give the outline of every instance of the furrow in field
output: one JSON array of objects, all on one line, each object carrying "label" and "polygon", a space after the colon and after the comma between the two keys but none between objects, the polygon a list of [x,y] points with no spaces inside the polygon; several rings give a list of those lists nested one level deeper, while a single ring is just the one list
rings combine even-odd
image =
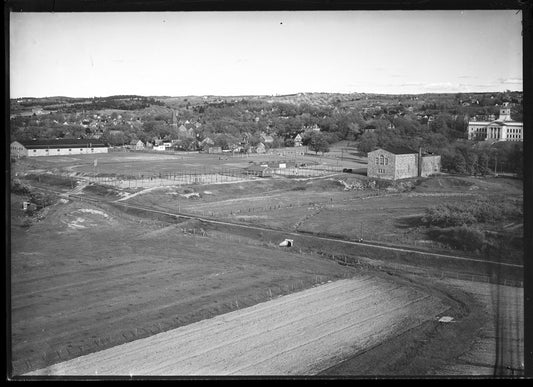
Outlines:
[{"label": "furrow in field", "polygon": [[[254,373],[253,366],[261,364],[271,364],[270,360],[288,355],[307,345],[311,345],[322,338],[343,331],[353,326],[366,324],[377,316],[374,312],[376,305],[372,300],[365,299],[365,304],[346,303],[322,310],[312,315],[306,315],[285,324],[275,325],[266,331],[261,331],[250,337],[238,337],[235,342],[228,343],[224,350],[232,352],[232,357],[225,359],[220,352],[211,351],[199,359],[189,358],[188,362],[193,368],[187,372],[202,374],[222,374],[232,369],[232,373],[242,374],[241,370],[249,370]],[[389,306],[393,304],[383,298],[376,300],[383,305]],[[207,364],[207,367],[198,369],[197,364]],[[264,334],[268,334],[268,342],[263,339]],[[315,347],[317,355],[322,348]],[[170,370],[157,369],[164,373]],[[393,301],[399,301],[399,297]],[[287,331],[293,334],[287,335]]]},{"label": "furrow in field", "polygon": [[[246,349],[247,353],[259,341],[259,347],[265,344],[259,337],[268,335],[271,342],[280,342],[288,338],[278,337],[279,332],[289,331],[296,332],[306,329],[309,324],[315,325],[317,321],[323,325],[334,319],[353,312],[355,307],[364,309],[382,300],[374,300],[370,292],[363,296],[343,301],[331,299],[329,305],[324,307],[324,303],[313,300],[305,305],[307,310],[315,310],[314,315],[302,314],[298,306],[288,309],[289,305],[277,305],[276,311],[268,315],[255,316],[251,319],[236,320],[229,326],[224,326],[224,332],[210,330],[209,334],[215,339],[209,341],[209,345],[203,347],[199,350],[195,350],[197,340],[202,338],[187,338],[185,343],[180,343],[179,348],[171,345],[168,361],[164,361],[155,368],[150,370],[142,370],[156,373],[161,372],[168,372],[168,368],[185,361],[190,364],[196,364],[195,359],[208,364],[215,362],[221,351],[232,353],[232,358],[236,359],[239,349]],[[187,351],[187,345],[192,345],[191,352]],[[181,357],[180,353],[187,353]],[[322,307],[316,310],[315,306]]]},{"label": "furrow in field", "polygon": [[[366,288],[365,295],[371,293],[373,289],[378,290],[375,284],[372,287],[373,278],[366,278],[352,288],[346,289],[341,280],[328,284],[330,292],[323,292],[317,295],[312,289],[294,294],[293,297],[281,297],[275,300],[275,303],[269,302],[265,302],[236,312],[241,312],[234,316],[235,312],[219,316],[220,331],[216,332],[219,338],[223,338],[224,330],[230,331],[237,326],[247,326],[243,323],[249,318],[248,324],[256,321],[260,321],[270,316],[278,309],[282,308],[285,314],[295,310],[293,307],[307,298],[312,297],[316,298],[315,302],[322,302],[332,298],[331,292],[335,292],[335,297],[348,298],[352,297]],[[204,320],[197,323],[190,325],[183,331],[183,335],[180,335],[179,330],[161,333],[151,337],[150,346],[157,349],[156,352],[167,351],[167,347],[173,347],[173,341],[168,341],[168,334],[172,335],[173,339],[184,340],[181,344],[185,345],[189,342],[194,343],[197,337],[202,338],[207,325],[212,330],[212,325],[211,320]],[[108,352],[103,360],[107,359],[112,360],[115,356],[112,352]],[[109,320],[100,321],[98,325],[105,324],[110,324]],[[393,289],[394,285],[386,283],[387,289]],[[280,318],[287,318],[287,316],[280,316]],[[338,292],[336,288],[341,288]]]},{"label": "furrow in field", "polygon": [[361,349],[406,324],[411,325],[419,323],[421,319],[429,318],[442,309],[442,304],[437,300],[419,291],[391,284],[376,278],[365,278],[361,280],[341,280],[210,319],[58,364],[29,374],[95,375],[144,375],[243,374],[286,374],[316,371],[317,364],[322,364],[333,356],[337,357],[354,348]]},{"label": "furrow in field", "polygon": [[[280,374],[309,375],[314,374],[357,352],[374,345],[385,339],[392,333],[398,334],[420,323],[420,318],[431,318],[445,308],[438,303],[433,304],[429,296],[424,296],[406,303],[386,303],[391,308],[384,312],[368,311],[369,315],[365,319],[355,318],[347,313],[342,320],[336,321],[333,329],[312,329],[305,331],[306,335],[298,341],[291,340],[291,346],[282,351],[272,352],[272,355],[263,357],[258,353],[257,357],[251,356],[245,358],[253,360],[247,365],[243,362],[243,366],[239,368],[226,367],[216,374],[246,375],[251,374],[257,375]],[[291,368],[287,370],[287,364],[292,364]],[[416,318],[412,316],[418,314]]]}]

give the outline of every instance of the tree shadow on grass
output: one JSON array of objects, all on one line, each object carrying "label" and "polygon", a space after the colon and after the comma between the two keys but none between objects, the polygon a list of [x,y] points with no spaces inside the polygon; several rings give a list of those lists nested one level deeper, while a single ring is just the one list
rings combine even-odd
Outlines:
[{"label": "tree shadow on grass", "polygon": [[351,169],[351,173],[360,175],[365,176],[367,176],[367,169],[365,168],[360,168],[356,169]]}]

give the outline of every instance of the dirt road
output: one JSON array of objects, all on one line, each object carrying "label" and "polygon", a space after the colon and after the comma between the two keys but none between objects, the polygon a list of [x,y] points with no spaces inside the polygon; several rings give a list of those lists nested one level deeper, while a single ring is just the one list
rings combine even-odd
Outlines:
[{"label": "dirt road", "polygon": [[228,375],[313,375],[337,363],[384,340],[421,324],[426,321],[435,319],[448,308],[440,299],[408,286],[390,282],[380,278],[367,275],[355,279],[341,280],[324,284],[319,286],[169,331],[77,358],[32,372],[26,375]]},{"label": "dirt road", "polygon": [[470,293],[484,305],[486,312],[489,316],[472,342],[469,349],[454,361],[432,372],[436,375],[480,375],[519,376],[523,375],[524,365],[524,289],[520,287],[512,287],[500,285],[476,283],[457,280],[448,280],[447,283],[455,287],[463,289]]},{"label": "dirt road", "polygon": [[434,281],[430,288],[426,288],[428,292],[436,291],[453,301],[446,315],[454,318],[449,322],[428,322],[405,334],[398,335],[361,354],[357,354],[319,374],[330,377],[343,376],[433,376],[488,376],[520,377],[524,375],[524,313],[523,309],[524,293],[523,288],[468,281],[444,279]]}]

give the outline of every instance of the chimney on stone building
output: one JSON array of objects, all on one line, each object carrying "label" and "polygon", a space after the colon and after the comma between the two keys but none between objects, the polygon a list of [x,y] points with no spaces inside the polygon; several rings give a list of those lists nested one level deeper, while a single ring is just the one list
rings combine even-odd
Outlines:
[{"label": "chimney on stone building", "polygon": [[422,149],[423,148],[419,147],[418,158],[418,177],[421,177],[422,171]]}]

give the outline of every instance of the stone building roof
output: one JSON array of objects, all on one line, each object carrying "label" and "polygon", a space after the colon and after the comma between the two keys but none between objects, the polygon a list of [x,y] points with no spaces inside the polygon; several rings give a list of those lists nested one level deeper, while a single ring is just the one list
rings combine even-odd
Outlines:
[{"label": "stone building roof", "polygon": [[386,151],[397,155],[408,154],[417,154],[418,152],[406,147],[396,146],[386,146],[388,147],[384,147],[377,149],[377,150],[381,149]]}]

